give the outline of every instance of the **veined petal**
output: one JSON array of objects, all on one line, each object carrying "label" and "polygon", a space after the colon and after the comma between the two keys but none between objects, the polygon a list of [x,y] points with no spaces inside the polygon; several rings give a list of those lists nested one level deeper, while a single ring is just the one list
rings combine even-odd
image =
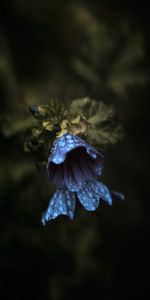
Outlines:
[{"label": "veined petal", "polygon": [[99,152],[79,137],[69,133],[66,133],[55,141],[52,148],[51,153],[48,159],[47,168],[47,175],[48,179],[57,185],[64,185],[72,192],[78,191],[82,186],[85,182],[89,182],[96,181],[96,177],[101,175],[103,168],[103,154]]},{"label": "veined petal", "polygon": [[[72,163],[66,165],[66,162],[64,165],[64,182],[68,190],[72,192],[78,191],[81,187],[83,183],[82,182],[84,179],[83,174],[80,172],[78,167],[75,161],[73,159]],[[77,177],[76,175],[77,173]]]},{"label": "veined petal", "polygon": [[54,219],[60,215],[66,215],[71,219],[75,218],[74,217],[75,205],[76,200],[75,193],[69,192],[67,189],[63,188],[58,188],[52,198],[46,212],[44,213],[42,217],[42,222],[44,226],[48,220]]}]

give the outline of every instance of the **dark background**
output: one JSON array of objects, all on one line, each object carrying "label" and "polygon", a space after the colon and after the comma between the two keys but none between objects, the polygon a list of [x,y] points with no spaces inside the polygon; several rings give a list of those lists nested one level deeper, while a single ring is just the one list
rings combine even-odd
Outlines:
[{"label": "dark background", "polygon": [[[149,115],[149,39],[149,11],[144,2],[130,1],[43,1],[39,0],[25,1],[26,0],[2,1],[0,12],[0,81],[1,118],[0,177],[0,218],[1,222],[0,245],[0,293],[2,299],[55,299],[77,299],[91,297],[98,299],[110,299],[114,298],[125,299],[138,296],[144,298],[149,290],[149,231],[150,227],[149,212],[149,131],[148,127]],[[125,131],[125,138],[117,144],[108,146],[105,157],[105,166],[102,181],[111,188],[122,191],[126,198],[125,202],[114,201],[113,207],[109,207],[103,203],[95,213],[84,211],[82,207],[78,205],[75,219],[73,223],[63,216],[43,227],[40,221],[42,213],[47,206],[52,190],[48,185],[44,176],[36,171],[34,158],[22,150],[28,125],[26,119],[29,115],[28,106],[32,104],[43,104],[48,102],[51,97],[55,97],[60,101],[67,103],[76,98],[80,98],[85,96],[92,97],[114,106],[118,114]]]}]

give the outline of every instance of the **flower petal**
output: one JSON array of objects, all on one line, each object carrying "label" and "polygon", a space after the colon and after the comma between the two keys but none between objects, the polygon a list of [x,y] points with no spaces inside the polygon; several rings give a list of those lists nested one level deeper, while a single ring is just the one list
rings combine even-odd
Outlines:
[{"label": "flower petal", "polygon": [[76,200],[75,195],[75,193],[69,192],[67,189],[63,188],[58,188],[52,198],[48,207],[47,211],[43,214],[42,218],[42,222],[44,226],[48,220],[54,219],[60,215],[66,215],[71,219],[75,218],[74,217],[75,205]]},{"label": "flower petal", "polygon": [[[64,164],[64,182],[66,186],[69,191],[73,192],[77,191],[82,187],[83,175],[80,171],[75,161],[72,161],[72,164]],[[76,175],[77,173],[77,177]]]},{"label": "flower petal", "polygon": [[125,200],[125,196],[121,193],[116,191],[111,191],[111,195],[119,199],[120,200],[124,201]]},{"label": "flower petal", "polygon": [[86,210],[91,211],[95,211],[97,208],[99,204],[100,198],[100,193],[99,182],[95,181],[96,182],[89,182],[85,183],[81,189],[77,193],[78,198],[80,202]]},{"label": "flower petal", "polygon": [[102,183],[100,182],[98,182],[98,184],[100,195],[101,198],[110,205],[112,205],[112,198],[108,188]]},{"label": "flower petal", "polygon": [[62,136],[56,139],[51,150],[51,154],[49,155],[48,162],[48,166],[50,162],[52,162],[56,164],[60,164],[64,162],[66,158],[67,153],[79,147],[84,147],[89,155],[91,157],[95,159],[98,157],[101,158],[101,162],[103,158],[103,154],[99,152],[93,147],[89,145],[83,140],[78,136],[74,135],[70,133],[67,133]]}]

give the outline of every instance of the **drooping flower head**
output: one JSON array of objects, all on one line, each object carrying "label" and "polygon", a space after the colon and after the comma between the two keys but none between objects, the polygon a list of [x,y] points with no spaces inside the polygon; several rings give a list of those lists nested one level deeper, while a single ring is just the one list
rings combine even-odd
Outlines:
[{"label": "drooping flower head", "polygon": [[78,136],[68,133],[67,133],[56,139],[50,151],[47,166],[47,174],[49,181],[55,183],[57,188],[56,192],[52,198],[50,202],[49,206],[47,210],[43,215],[42,220],[43,224],[50,220],[55,218],[61,214],[66,215],[71,219],[73,219],[75,210],[76,197],[87,211],[94,211],[98,206],[101,199],[105,200],[110,206],[112,203],[112,198],[110,193],[107,187],[96,179],[101,175],[103,168],[103,153],[99,152],[93,147],[88,144],[82,139]]}]

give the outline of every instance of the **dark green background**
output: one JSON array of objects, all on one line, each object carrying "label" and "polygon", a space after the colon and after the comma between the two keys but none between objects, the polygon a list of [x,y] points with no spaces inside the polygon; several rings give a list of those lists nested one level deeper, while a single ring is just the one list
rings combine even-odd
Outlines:
[{"label": "dark green background", "polygon": [[[88,298],[103,299],[127,299],[138,296],[145,299],[149,283],[148,271],[149,251],[149,231],[150,227],[149,214],[149,132],[148,128],[149,114],[149,95],[148,91],[149,83],[149,9],[142,1],[140,5],[135,1],[67,1],[16,0],[2,2],[0,12],[0,85],[1,114],[0,181],[0,218],[1,222],[0,245],[0,289],[1,299],[53,299],[51,300]],[[84,96],[92,97],[114,106],[126,133],[124,140],[113,146],[108,146],[106,150],[104,174],[102,180],[110,188],[122,191],[126,198],[125,202],[114,201],[113,207],[108,207],[103,202],[95,213],[85,212],[81,206],[77,205],[76,216],[73,222],[62,216],[44,227],[40,224],[41,215],[47,206],[52,190],[48,185],[44,176],[36,171],[34,157],[24,152],[23,145],[25,138],[27,125],[25,121],[29,116],[28,106],[32,104],[43,104],[48,102],[51,97],[55,97],[65,103]]]}]

